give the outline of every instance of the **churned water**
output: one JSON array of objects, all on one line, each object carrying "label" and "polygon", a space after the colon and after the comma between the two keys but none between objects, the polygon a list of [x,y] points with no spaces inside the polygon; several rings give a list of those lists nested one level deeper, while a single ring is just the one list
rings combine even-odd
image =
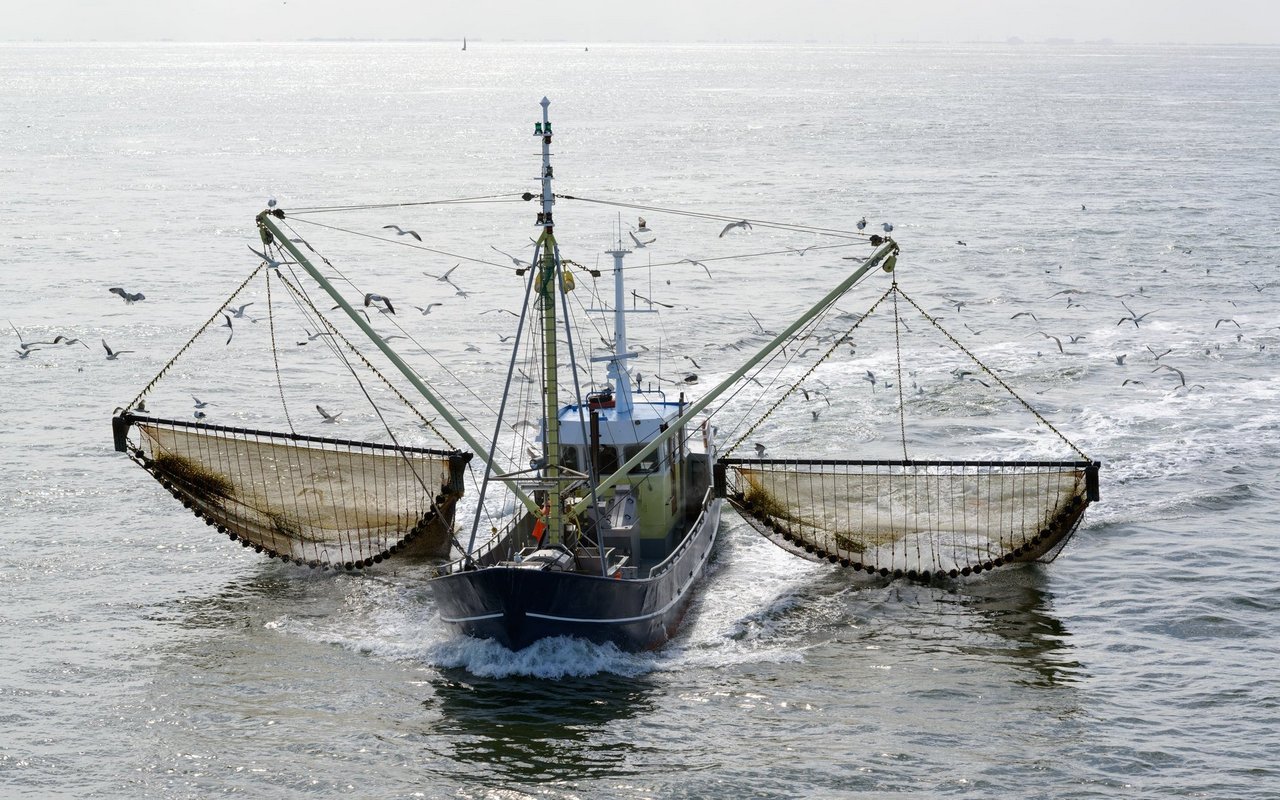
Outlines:
[{"label": "churned water", "polygon": [[[521,45],[305,44],[0,45],[0,287],[14,332],[0,360],[1,528],[0,795],[54,797],[883,797],[888,796],[1273,798],[1280,792],[1276,541],[1280,506],[1280,267],[1280,51],[1271,48],[931,45],[866,47]],[[897,280],[1103,468],[1102,499],[1057,561],[939,586],[870,581],[789,557],[726,513],[720,546],[680,636],[657,652],[636,655],[561,640],[513,653],[440,630],[432,599],[413,567],[366,576],[313,572],[268,561],[211,533],[112,448],[108,423],[255,266],[253,217],[269,194],[292,207],[471,197],[536,190],[536,141],[528,135],[545,94],[556,126],[557,190],[571,195],[834,228],[891,221],[903,249]],[[666,345],[675,367],[639,360],[644,372],[675,372],[692,355],[708,378],[729,373],[740,354],[722,348],[762,325],[776,330],[848,270],[838,249],[713,263],[647,269],[644,288],[676,307],[634,326],[635,341]],[[895,397],[861,378],[896,370],[893,350],[864,348],[821,372],[834,400],[817,421],[799,406],[752,432],[776,454],[851,455],[900,447]],[[507,271],[471,262],[454,275],[473,295],[403,321],[443,364],[419,363],[439,383],[492,393],[503,356],[488,309],[519,294]],[[954,457],[1046,455],[1055,438],[1002,406],[972,405],[973,424],[930,424],[955,382],[923,349],[902,365],[925,392],[910,399],[912,448]],[[532,229],[532,205],[519,202],[433,217],[423,208],[367,213],[348,225],[375,232],[392,222],[419,229],[444,250],[496,262],[491,245],[515,253]],[[825,242],[765,229],[717,238],[719,224],[648,214],[659,240],[630,261],[640,265]],[[557,207],[558,236],[574,261],[594,266],[617,212],[567,201]],[[393,268],[354,256],[343,263],[407,305],[439,299],[412,277],[449,268],[454,260],[432,255]],[[215,373],[190,376],[212,398],[268,379],[268,366],[230,356]],[[882,273],[839,302],[843,311],[863,311],[887,285]],[[38,348],[21,359],[19,341],[48,341],[60,333],[89,344]],[[112,285],[147,294],[133,306],[106,292]],[[100,340],[129,353],[107,361]]]}]

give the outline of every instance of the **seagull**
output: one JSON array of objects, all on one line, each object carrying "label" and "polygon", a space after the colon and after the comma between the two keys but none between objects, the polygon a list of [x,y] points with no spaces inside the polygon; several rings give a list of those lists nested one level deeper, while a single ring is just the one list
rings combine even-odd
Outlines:
[{"label": "seagull", "polygon": [[657,240],[656,237],[643,242],[635,236],[632,232],[628,231],[628,236],[634,241],[636,248],[643,248]]},{"label": "seagull", "polygon": [[758,330],[757,333],[764,335],[777,335],[772,331],[764,328],[757,318],[748,310],[748,314],[756,325]]},{"label": "seagull", "polygon": [[1175,367],[1168,365],[1162,364],[1152,371],[1153,373],[1162,369],[1170,371],[1177,374],[1181,381],[1180,386],[1186,386],[1185,376],[1182,371]]},{"label": "seagull", "polygon": [[393,229],[399,236],[410,235],[418,241],[422,241],[421,236],[416,231],[404,229],[397,225],[392,224],[390,225],[384,225],[382,229]]},{"label": "seagull", "polygon": [[967,243],[962,240],[957,240],[956,244],[960,246],[967,246]]},{"label": "seagull", "polygon": [[1237,328],[1241,327],[1238,322],[1231,318],[1224,318],[1222,319],[1218,319],[1214,327],[1216,329],[1223,323],[1230,323],[1235,324]]},{"label": "seagull", "polygon": [[423,272],[425,276],[434,278],[438,281],[446,282],[453,285],[450,276],[454,270],[456,270],[460,265],[460,261],[459,264],[455,264],[455,266],[451,268],[441,275],[438,276],[431,273]]},{"label": "seagull", "polygon": [[1122,382],[1122,386],[1128,385],[1132,383],[1133,384],[1144,385],[1143,381],[1135,379],[1126,379]]},{"label": "seagull", "polygon": [[892,232],[894,228],[893,223],[884,222],[881,227],[883,231],[886,233]]},{"label": "seagull", "polygon": [[867,221],[864,215],[856,224],[855,226],[858,231],[861,231],[865,229],[867,225]]},{"label": "seagull", "polygon": [[639,295],[634,289],[630,292],[634,298],[641,300],[649,304],[650,306],[655,305],[661,306],[665,308],[674,308],[674,306],[669,304],[664,303],[650,299],[642,295]]},{"label": "seagull", "polygon": [[1136,314],[1121,300],[1121,304],[1129,313],[1129,317],[1123,317],[1116,323],[1119,325],[1126,321],[1133,321],[1135,328],[1139,327],[1139,322],[1151,313],[1155,311],[1145,313],[1141,315]]},{"label": "seagull", "polygon": [[812,416],[812,421],[818,421],[819,417],[821,413],[821,410],[812,410],[811,408],[810,412]]},{"label": "seagull", "polygon": [[727,224],[720,233],[718,238],[721,238],[734,228],[741,228],[747,230],[751,230],[752,227],[748,220],[743,220]]},{"label": "seagull", "polygon": [[754,443],[754,449],[755,449],[757,458],[763,458],[767,452],[767,448],[762,444],[758,443]]},{"label": "seagull", "polygon": [[57,335],[51,344],[66,344],[64,345],[80,344],[88,350],[88,345],[78,338],[68,338],[62,335]]},{"label": "seagull", "polygon": [[516,267],[525,267],[530,266],[530,264],[519,259],[491,245],[490,248],[508,257]]},{"label": "seagull", "polygon": [[1167,349],[1160,353],[1156,353],[1156,351],[1148,345],[1146,348],[1153,356],[1156,361],[1159,362],[1159,359],[1168,354],[1172,351],[1171,348]]},{"label": "seagull", "polygon": [[113,351],[103,339],[102,344],[106,352],[106,360],[115,360],[122,354],[135,352],[133,351]]},{"label": "seagull", "polygon": [[259,251],[248,245],[248,249],[249,249],[271,268],[277,268],[282,265],[296,263],[289,261],[280,261],[268,255],[264,252]]},{"label": "seagull", "polygon": [[315,407],[323,418],[323,423],[337,423],[342,412],[337,412],[333,414],[330,414],[317,404]]},{"label": "seagull", "polygon": [[144,293],[131,293],[120,287],[110,287],[109,292],[120,296],[127,305],[146,299]]},{"label": "seagull", "polygon": [[376,303],[384,304],[385,308],[380,307],[379,310],[385,313],[395,314],[394,308],[389,298],[375,293],[366,293],[364,296],[363,306],[368,307]]},{"label": "seagull", "polygon": [[1062,345],[1060,338],[1056,336],[1051,335],[1042,331],[1038,331],[1041,335],[1047,338],[1054,340],[1061,354],[1065,352]]},{"label": "seagull", "polygon": [[230,309],[234,318],[250,319],[250,321],[256,323],[256,319],[247,316],[245,309],[249,306],[254,304],[252,302],[241,305],[237,308]]},{"label": "seagull", "polygon": [[1127,356],[1127,354],[1121,354],[1116,356],[1115,357],[1115,361],[1117,365],[1124,365],[1124,360]]},{"label": "seagull", "polygon": [[1038,322],[1038,318],[1034,314],[1033,312],[1027,311],[1023,311],[1013,314],[1010,319],[1016,319],[1022,316],[1030,316],[1034,320]]},{"label": "seagull", "polygon": [[229,330],[228,338],[225,344],[228,346],[234,335],[234,331],[233,327],[232,318],[224,313],[225,321],[223,327],[227,327]]},{"label": "seagull", "polygon": [[638,232],[649,232],[650,230],[647,226],[646,220],[642,217],[638,217]]},{"label": "seagull", "polygon": [[19,346],[23,352],[33,349],[39,349],[35,346],[45,344],[51,344],[46,342],[25,342],[23,339],[21,334],[11,321],[10,322],[11,328],[13,329],[19,340]]},{"label": "seagull", "polygon": [[863,379],[868,381],[871,385],[873,392],[877,381],[876,377],[872,371],[867,370],[863,378]]},{"label": "seagull", "polygon": [[332,337],[333,334],[328,332],[328,330],[324,330],[324,332],[316,333],[312,333],[304,327],[301,332],[306,335],[307,339],[306,342],[298,342],[298,347],[301,347],[309,342],[313,342],[321,337]]},{"label": "seagull", "polygon": [[435,307],[444,305],[441,303],[438,302],[434,303],[429,303],[425,308],[423,307],[413,306],[420,311],[423,316],[430,314],[432,309]]},{"label": "seagull", "polygon": [[685,258],[676,263],[689,263],[703,268],[706,272],[709,278],[713,277],[708,267],[702,262],[692,259]]},{"label": "seagull", "polygon": [[802,257],[806,254],[807,251],[813,249],[817,245],[813,245],[800,249],[786,247],[786,249]]},{"label": "seagull", "polygon": [[211,405],[214,405],[214,403],[207,401],[201,401],[198,397],[192,396],[194,403],[194,407],[197,409],[203,409]]},{"label": "seagull", "polygon": [[700,365],[696,361],[695,359],[689,356],[685,355],[684,354],[683,358],[691,362],[696,369],[701,369]]},{"label": "seagull", "polygon": [[193,417],[198,420],[206,418],[207,414],[204,412],[196,409],[193,413]]},{"label": "seagull", "polygon": [[482,315],[489,313],[506,313],[518,318],[520,315],[513,311],[507,309],[501,308],[493,308],[479,313]]}]

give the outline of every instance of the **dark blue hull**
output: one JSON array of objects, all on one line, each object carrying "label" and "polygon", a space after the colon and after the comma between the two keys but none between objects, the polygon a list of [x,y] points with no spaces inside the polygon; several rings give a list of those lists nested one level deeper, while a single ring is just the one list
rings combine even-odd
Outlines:
[{"label": "dark blue hull", "polygon": [[721,500],[712,500],[678,549],[646,578],[612,579],[597,575],[531,569],[523,566],[498,565],[444,575],[431,581],[442,620],[470,636],[493,639],[516,651],[546,637],[572,636],[598,643],[612,643],[629,652],[658,648],[676,632],[716,540]]}]

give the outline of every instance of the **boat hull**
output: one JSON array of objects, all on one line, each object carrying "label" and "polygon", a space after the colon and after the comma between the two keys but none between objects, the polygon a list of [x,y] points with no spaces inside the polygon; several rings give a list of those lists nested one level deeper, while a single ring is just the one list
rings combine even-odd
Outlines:
[{"label": "boat hull", "polygon": [[674,554],[645,578],[617,579],[594,575],[533,569],[515,565],[497,565],[440,576],[431,582],[442,620],[468,636],[495,640],[513,650],[522,649],[541,639],[558,636],[575,637],[602,644],[611,643],[626,651],[641,651],[656,648],[668,640],[677,629],[717,538],[722,500],[712,498]]}]

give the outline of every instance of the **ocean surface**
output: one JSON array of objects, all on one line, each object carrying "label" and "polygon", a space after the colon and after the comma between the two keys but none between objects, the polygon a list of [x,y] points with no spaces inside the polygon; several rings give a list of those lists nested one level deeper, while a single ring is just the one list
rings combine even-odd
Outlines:
[{"label": "ocean surface", "polygon": [[[0,627],[0,796],[89,798],[744,797],[1274,798],[1280,794],[1280,573],[1274,564],[1280,529],[1280,48],[892,44],[876,47],[531,45],[473,42],[466,53],[453,44],[0,44],[0,283],[8,341],[0,360]],[[441,208],[405,205],[298,217],[297,229],[361,285],[397,299],[399,324],[431,353],[408,348],[411,361],[482,426],[501,382],[509,318],[479,312],[517,302],[522,289],[502,251],[524,257],[535,205],[510,199],[538,187],[536,120],[543,95],[552,99],[557,192],[664,209],[847,230],[859,219],[895,225],[900,286],[1102,469],[1102,498],[1056,561],[938,585],[875,581],[787,556],[726,510],[719,548],[679,635],[656,653],[633,654],[561,639],[515,653],[443,630],[419,569],[340,575],[272,562],[213,533],[111,446],[110,413],[131,401],[257,265],[254,216],[271,196],[286,210],[481,197],[507,200]],[[557,233],[566,257],[595,268],[616,235],[645,215],[657,241],[629,257],[643,294],[673,307],[630,323],[644,374],[673,376],[697,359],[704,388],[746,355],[725,345],[783,325],[845,275],[861,247],[787,251],[848,241],[761,226],[718,236],[723,221],[566,200],[557,204]],[[900,374],[891,336],[821,366],[829,408],[789,401],[755,430],[718,416],[726,440],[746,431],[776,456],[917,453],[957,458],[1059,456],[1063,443],[1019,406],[960,379],[937,345],[906,345]],[[252,423],[257,409],[232,401],[239,389],[269,405],[277,390],[271,363],[221,344],[211,360],[165,379],[184,419],[187,393],[214,400],[210,421]],[[314,392],[295,403],[343,409],[343,435],[360,435],[372,418],[323,394],[341,373],[319,365],[290,373]],[[891,280],[879,272],[837,303],[845,313],[865,312]],[[418,230],[433,251],[387,246],[385,223]],[[456,262],[464,299],[431,284]],[[130,306],[106,290],[115,285],[147,296]],[[87,343],[32,348],[61,334]],[[892,386],[912,382],[902,415]],[[237,303],[268,301],[257,283]]]}]

